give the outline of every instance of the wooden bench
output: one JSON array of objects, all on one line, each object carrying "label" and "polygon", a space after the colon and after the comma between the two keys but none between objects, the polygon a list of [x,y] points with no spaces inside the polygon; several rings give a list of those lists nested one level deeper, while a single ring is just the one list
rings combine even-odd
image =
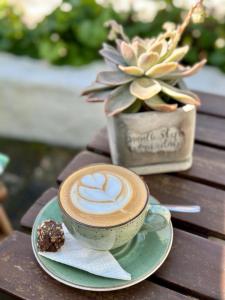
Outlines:
[{"label": "wooden bench", "polygon": [[7,189],[4,184],[0,181],[0,240],[9,235],[12,233],[12,229],[11,224],[9,220],[3,207],[3,203],[6,199],[8,195],[8,193]]},{"label": "wooden bench", "polygon": [[[209,299],[220,300],[225,299],[225,98],[204,93],[200,93],[203,105],[200,109],[197,119],[197,128],[193,167],[188,171],[170,174],[144,176],[152,194],[163,203],[186,204],[199,204],[202,208],[202,212],[197,215],[172,213],[172,218],[174,229],[174,241],[170,255],[160,269],[152,276],[143,282],[124,290],[106,293],[86,292],[64,286],[51,278],[41,270],[35,260],[31,248],[30,235],[19,232],[15,232],[0,244],[0,290],[23,299],[107,299],[131,299],[172,300]],[[62,170],[57,179],[58,185],[70,174],[79,168],[88,164],[98,162],[111,162],[106,129],[103,129],[94,137],[85,150],[80,153]],[[26,213],[21,220],[22,226],[30,232],[35,218],[42,207],[53,197],[57,195],[58,189],[51,188],[42,195]]]}]

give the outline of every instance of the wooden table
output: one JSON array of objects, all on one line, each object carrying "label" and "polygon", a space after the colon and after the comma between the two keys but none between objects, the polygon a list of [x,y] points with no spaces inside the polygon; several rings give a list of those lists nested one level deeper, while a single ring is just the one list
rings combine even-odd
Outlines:
[{"label": "wooden table", "polygon": [[3,202],[7,199],[8,193],[7,189],[3,182],[0,181],[0,240],[1,240],[12,233],[12,227],[7,215],[4,208],[3,207]]},{"label": "wooden table", "polygon": [[[0,244],[0,290],[23,299],[65,299],[102,299],[106,300],[113,299],[143,299],[164,300],[169,299],[173,300],[208,299],[225,299],[225,153],[225,98],[203,93],[199,93],[203,103],[197,118],[196,142],[194,152],[194,163],[191,169],[184,172],[169,174],[145,176],[146,181],[150,188],[151,193],[163,203],[190,204],[199,204],[202,208],[200,215],[180,214],[173,213],[174,241],[171,252],[163,266],[152,276],[140,284],[124,290],[106,293],[86,292],[64,286],[45,274],[37,264],[31,249],[30,235],[17,231]],[[57,178],[58,185],[70,174],[81,167],[94,162],[111,162],[106,130],[104,129],[97,134],[84,151],[78,154],[65,168]],[[51,198],[57,194],[57,189],[51,188],[42,195],[22,218],[21,223],[30,233],[34,220],[38,212]]]}]

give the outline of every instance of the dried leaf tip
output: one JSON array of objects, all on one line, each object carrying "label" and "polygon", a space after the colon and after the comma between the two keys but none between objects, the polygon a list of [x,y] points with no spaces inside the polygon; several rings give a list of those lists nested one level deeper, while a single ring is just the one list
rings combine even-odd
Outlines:
[{"label": "dried leaf tip", "polygon": [[104,26],[110,29],[108,35],[108,39],[114,41],[112,40],[116,40],[118,37],[127,42],[129,42],[129,38],[128,37],[125,33],[123,29],[122,25],[118,24],[115,20],[110,20],[106,22],[105,22]]}]

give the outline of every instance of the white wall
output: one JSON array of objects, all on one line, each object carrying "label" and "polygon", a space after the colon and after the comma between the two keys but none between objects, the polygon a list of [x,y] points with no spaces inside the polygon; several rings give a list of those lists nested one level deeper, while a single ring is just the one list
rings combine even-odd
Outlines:
[{"label": "white wall", "polygon": [[95,132],[105,124],[105,119],[103,111],[103,106],[100,104],[88,104],[80,95],[81,90],[88,85],[94,80],[96,72],[101,68],[101,64],[97,63],[78,69],[67,67],[58,67],[50,66],[45,63],[25,58],[17,57],[6,54],[0,54],[0,135],[4,136],[43,141],[77,147],[82,147],[88,142]]}]

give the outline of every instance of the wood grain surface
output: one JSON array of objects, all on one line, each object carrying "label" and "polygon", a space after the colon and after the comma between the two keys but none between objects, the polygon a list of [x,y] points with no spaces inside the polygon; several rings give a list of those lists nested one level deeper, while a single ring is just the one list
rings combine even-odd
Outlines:
[{"label": "wood grain surface", "polygon": [[225,117],[225,97],[223,96],[198,91],[195,91],[199,96],[201,100],[201,104],[202,104],[198,109],[198,111],[207,114],[209,114],[222,117]]},{"label": "wood grain surface", "polygon": [[146,300],[152,299],[153,300],[189,300],[194,299],[148,281],[145,281],[139,284],[124,290],[111,292],[96,292],[82,291],[74,288],[68,287],[60,283],[53,279],[42,270],[35,260],[31,247],[30,236],[19,232],[14,232],[12,236],[4,240],[0,245],[0,290],[25,300],[69,300],[73,299],[78,300],[128,300],[126,299],[139,300],[141,299]]},{"label": "wood grain surface", "polygon": [[[176,173],[176,176],[187,178],[191,180],[207,184],[212,186],[221,188],[225,190],[225,151],[206,146],[195,144],[194,148],[193,159],[193,163],[192,168],[184,172]],[[102,128],[93,138],[92,141],[88,144],[87,149],[93,152],[105,155],[110,157],[110,152],[108,143],[107,132],[106,128]],[[61,179],[59,177],[59,182]],[[225,126],[224,131],[225,133]]]}]

